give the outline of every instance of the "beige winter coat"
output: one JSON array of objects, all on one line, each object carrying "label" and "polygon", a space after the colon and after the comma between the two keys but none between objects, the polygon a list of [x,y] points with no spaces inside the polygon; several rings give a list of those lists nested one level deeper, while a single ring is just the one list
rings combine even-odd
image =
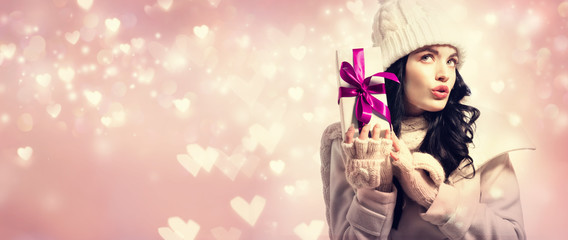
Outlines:
[{"label": "beige winter coat", "polygon": [[327,212],[327,221],[329,226],[331,239],[526,239],[523,223],[523,219],[518,185],[514,170],[509,159],[508,152],[521,149],[534,149],[526,137],[516,129],[512,128],[504,118],[498,117],[489,111],[482,111],[482,115],[477,122],[477,131],[474,138],[475,147],[470,147],[470,154],[473,158],[476,171],[474,178],[465,178],[472,175],[472,168],[460,165],[440,187],[438,195],[429,209],[424,208],[405,196],[401,218],[397,229],[392,229],[393,217],[397,194],[397,188],[392,192],[383,192],[361,189],[354,191],[345,178],[344,155],[341,147],[342,137],[339,123],[330,125],[323,134],[321,147],[322,175]]}]

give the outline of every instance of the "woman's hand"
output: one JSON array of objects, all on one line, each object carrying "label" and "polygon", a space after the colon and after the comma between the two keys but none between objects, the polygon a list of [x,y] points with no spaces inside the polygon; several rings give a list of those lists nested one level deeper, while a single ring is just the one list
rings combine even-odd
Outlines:
[{"label": "woman's hand", "polygon": [[400,182],[403,189],[407,196],[408,196],[422,206],[429,208],[433,201],[437,195],[440,184],[444,182],[445,178],[444,170],[439,161],[434,158],[430,154],[418,152],[411,154],[408,148],[403,141],[399,140],[396,136],[392,136],[394,150],[390,154],[393,160],[393,173]]},{"label": "woman's hand", "polygon": [[342,146],[347,158],[345,162],[345,168],[347,181],[356,189],[365,188],[375,188],[381,191],[388,192],[392,191],[392,169],[389,157],[392,146],[391,134],[388,128],[385,132],[385,138],[380,136],[381,130],[379,124],[376,124],[372,130],[371,138],[368,137],[370,129],[370,125],[364,125],[358,138],[354,138],[355,129],[352,124],[346,133],[344,142]]}]

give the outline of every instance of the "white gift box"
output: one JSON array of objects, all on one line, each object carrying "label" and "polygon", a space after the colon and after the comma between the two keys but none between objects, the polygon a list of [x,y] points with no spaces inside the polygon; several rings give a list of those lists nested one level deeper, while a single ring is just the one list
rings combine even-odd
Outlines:
[{"label": "white gift box", "polygon": [[[359,135],[358,127],[359,128],[355,110],[356,106],[356,97],[341,97],[339,100],[339,105],[341,120],[342,132],[342,136],[345,136],[345,133],[352,123],[356,129],[354,137]],[[365,74],[364,78],[383,71],[380,48],[376,47],[370,47],[368,48],[363,48],[364,58],[364,70]],[[349,62],[354,68],[353,49],[341,49],[336,51],[337,55],[337,65],[338,87],[344,87],[355,88],[342,79],[339,73],[342,62]],[[384,137],[384,131],[391,128],[390,124],[385,117],[373,110],[369,124],[373,128],[375,124],[380,124],[381,134]],[[383,77],[373,76],[370,81],[369,86],[379,84],[383,84],[385,80]],[[387,106],[387,99],[386,94],[370,94]]]}]

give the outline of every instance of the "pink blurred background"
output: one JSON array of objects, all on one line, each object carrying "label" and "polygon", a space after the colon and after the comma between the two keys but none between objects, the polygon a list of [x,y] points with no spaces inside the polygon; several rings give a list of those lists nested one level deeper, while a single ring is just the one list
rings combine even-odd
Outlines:
[{"label": "pink blurred background", "polygon": [[[319,144],[322,131],[329,124],[340,120],[336,99],[335,48],[370,46],[371,19],[379,5],[373,0],[354,0],[350,1],[170,0],[111,1],[107,0],[0,0],[0,239],[18,240],[41,239],[181,239],[177,234],[184,234],[186,239],[327,239],[327,234],[319,168]],[[472,104],[488,106],[505,114],[511,124],[530,135],[538,150],[512,153],[522,193],[526,230],[530,239],[556,239],[565,232],[564,216],[568,213],[568,189],[565,185],[568,119],[568,1],[474,1],[456,0],[452,11],[468,33],[469,50],[462,74],[473,90]]]}]

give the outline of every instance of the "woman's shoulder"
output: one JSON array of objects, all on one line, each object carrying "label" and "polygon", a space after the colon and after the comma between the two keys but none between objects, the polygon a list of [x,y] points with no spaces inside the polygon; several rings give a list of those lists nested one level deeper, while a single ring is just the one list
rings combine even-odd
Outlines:
[{"label": "woman's shoulder", "polygon": [[520,123],[512,121],[505,115],[490,108],[486,107],[476,107],[480,110],[481,114],[479,118],[476,122],[475,132],[472,145],[471,145],[469,150],[476,170],[489,161],[501,155],[512,151],[529,149],[534,150],[535,148],[533,143]]},{"label": "woman's shoulder", "polygon": [[340,122],[336,122],[327,126],[322,135],[322,145],[324,141],[332,141],[336,139],[341,139],[342,137],[341,123]]}]

